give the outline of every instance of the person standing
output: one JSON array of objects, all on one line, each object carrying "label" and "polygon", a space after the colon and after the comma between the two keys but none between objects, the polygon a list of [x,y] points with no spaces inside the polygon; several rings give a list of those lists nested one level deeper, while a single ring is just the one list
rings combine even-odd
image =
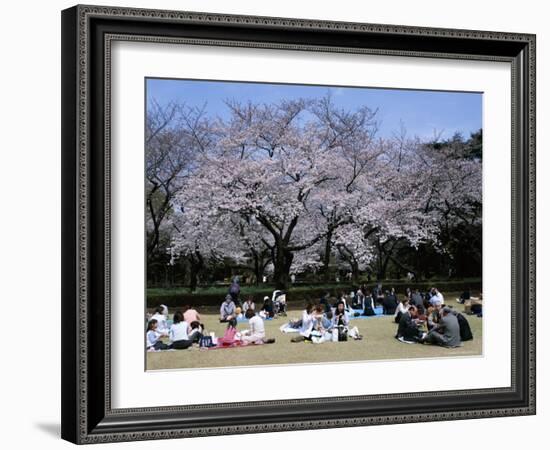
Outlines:
[{"label": "person standing", "polygon": [[239,277],[235,276],[229,289],[229,294],[236,305],[240,304],[239,298],[240,292]]}]

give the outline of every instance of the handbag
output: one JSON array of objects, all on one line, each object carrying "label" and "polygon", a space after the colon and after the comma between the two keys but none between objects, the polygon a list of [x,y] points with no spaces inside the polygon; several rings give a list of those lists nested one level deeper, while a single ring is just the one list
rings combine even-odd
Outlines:
[{"label": "handbag", "polygon": [[199,347],[202,348],[207,348],[215,346],[213,343],[212,338],[212,337],[208,335],[206,336],[202,336],[199,341]]},{"label": "handbag", "polygon": [[338,326],[338,341],[340,342],[347,341],[347,331],[345,327],[343,326]]}]

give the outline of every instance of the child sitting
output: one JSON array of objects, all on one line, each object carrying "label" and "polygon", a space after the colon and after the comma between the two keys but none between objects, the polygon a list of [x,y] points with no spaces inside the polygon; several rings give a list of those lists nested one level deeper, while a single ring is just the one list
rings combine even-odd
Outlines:
[{"label": "child sitting", "polygon": [[152,319],[148,322],[146,336],[146,341],[147,351],[155,351],[164,350],[168,349],[168,345],[161,341],[161,337],[165,337],[167,335],[158,331],[157,332],[158,323],[156,319]]},{"label": "child sitting", "polygon": [[204,330],[204,326],[197,321],[194,321],[190,323],[189,328],[188,338],[194,343],[196,342],[200,342],[200,338],[203,336]]},{"label": "child sitting", "polygon": [[217,339],[217,347],[225,347],[230,346],[236,344],[239,340],[235,337],[238,331],[236,327],[237,323],[236,319],[228,319],[228,325],[226,329],[223,337]]}]

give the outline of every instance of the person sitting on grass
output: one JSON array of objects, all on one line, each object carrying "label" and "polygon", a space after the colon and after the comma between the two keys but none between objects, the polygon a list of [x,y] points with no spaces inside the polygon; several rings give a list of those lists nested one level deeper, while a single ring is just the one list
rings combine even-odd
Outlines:
[{"label": "person sitting on grass", "polygon": [[167,322],[167,309],[165,305],[161,305],[156,308],[154,313],[150,320],[154,319],[157,323],[157,331],[163,334],[167,334],[169,329]]},{"label": "person sitting on grass", "polygon": [[460,327],[456,316],[451,313],[451,308],[445,306],[441,311],[441,318],[439,324],[428,332],[420,341],[449,348],[453,348],[462,346],[460,335]]},{"label": "person sitting on grass", "polygon": [[314,308],[313,317],[313,326],[311,334],[311,341],[314,343],[319,344],[324,342],[328,342],[332,341],[333,317],[332,310],[324,314],[324,309],[322,305],[318,305]]},{"label": "person sitting on grass", "polygon": [[[182,311],[184,319],[184,321],[188,323],[190,325],[194,322],[199,322],[200,325],[203,330],[204,326],[201,322],[201,317],[197,310],[189,305],[185,305]],[[191,327],[189,327],[189,332],[191,331]]]},{"label": "person sitting on grass", "polygon": [[364,308],[364,296],[361,290],[361,295],[358,295],[359,291],[359,289],[356,294],[356,292],[352,290],[350,294],[352,308],[356,310],[363,310]]},{"label": "person sitting on grass", "polygon": [[373,299],[375,303],[380,305],[382,304],[384,299],[384,295],[382,287],[382,284],[379,283],[373,290]]},{"label": "person sitting on grass", "polygon": [[461,304],[464,304],[464,302],[471,299],[471,293],[469,288],[465,288],[467,289],[460,295],[459,299],[457,299],[457,302]]},{"label": "person sitting on grass", "polygon": [[188,338],[194,343],[199,343],[204,334],[204,327],[201,323],[197,321],[194,321],[189,324],[189,329]]},{"label": "person sitting on grass", "polygon": [[243,318],[243,314],[241,306],[236,305],[235,310],[235,315],[234,317],[238,320],[242,320]]},{"label": "person sitting on grass", "polygon": [[225,347],[230,346],[235,344],[239,341],[236,337],[237,331],[238,333],[237,326],[237,322],[235,318],[230,318],[232,319],[227,320],[227,327],[224,333],[223,337],[218,338],[217,343],[217,347]]},{"label": "person sitting on grass", "polygon": [[253,311],[255,311],[255,304],[252,296],[249,296],[243,304],[242,310],[243,308],[243,314],[244,312],[246,317],[246,312],[250,309]]},{"label": "person sitting on grass", "polygon": [[220,308],[220,323],[227,322],[235,318],[236,314],[235,313],[236,307],[231,295],[227,294],[223,303]]},{"label": "person sitting on grass", "polygon": [[[305,340],[311,340],[311,334],[313,330],[314,321],[317,314],[315,314],[314,307],[313,303],[308,303],[304,311],[302,311],[302,316],[300,326],[298,330],[299,336],[292,337],[291,342],[301,342]],[[324,310],[324,305],[317,305],[317,309],[322,313]]]},{"label": "person sitting on grass", "polygon": [[161,338],[168,336],[164,333],[162,333],[157,330],[158,326],[158,322],[156,319],[152,319],[147,323],[146,341],[147,351],[157,351],[164,350],[168,349],[168,345],[162,342]]},{"label": "person sitting on grass", "polygon": [[336,307],[336,303],[341,302],[343,302],[345,310],[348,311],[348,310],[350,306],[347,297],[344,292],[338,292],[336,300],[336,302],[334,305],[334,307]]},{"label": "person sitting on grass", "polygon": [[376,315],[374,308],[374,302],[373,297],[369,291],[366,291],[364,302],[364,306],[362,314],[364,316],[372,316]]},{"label": "person sitting on grass", "polygon": [[269,296],[265,296],[263,300],[263,304],[261,310],[260,309],[260,314],[262,318],[273,318],[274,316],[274,311],[273,302]]},{"label": "person sitting on grass", "polygon": [[319,302],[319,304],[323,306],[324,310],[324,312],[327,312],[331,310],[330,298],[330,294],[328,291],[324,293]]},{"label": "person sitting on grass", "polygon": [[333,326],[341,326],[348,327],[350,319],[345,309],[345,304],[340,300],[336,305],[335,309],[333,313]]},{"label": "person sitting on grass", "polygon": [[265,328],[264,323],[262,319],[259,315],[256,315],[253,309],[247,309],[245,316],[249,323],[249,330],[245,330],[241,339],[244,344],[255,344],[260,345],[266,343],[274,343],[276,339],[266,339],[265,334]]},{"label": "person sitting on grass", "polygon": [[[332,325],[329,329],[332,335],[332,330],[337,329],[338,331],[338,341],[347,340],[348,336],[356,340],[359,340],[363,338],[359,333],[358,327],[349,328],[350,320],[348,315],[344,308],[344,304],[342,302],[338,302],[336,307],[333,313]],[[329,337],[327,340],[331,340]]]},{"label": "person sitting on grass", "polygon": [[437,304],[442,305],[444,304],[444,298],[437,288],[433,287],[432,287],[430,291],[430,297],[429,302],[432,306],[436,306]]},{"label": "person sitting on grass", "polygon": [[458,321],[459,326],[460,330],[460,338],[462,342],[468,341],[473,339],[473,335],[468,321],[464,315],[457,311],[451,308],[451,314],[455,315]]},{"label": "person sitting on grass", "polygon": [[419,314],[423,314],[424,310],[424,302],[422,294],[419,292],[418,288],[415,288],[411,295],[411,299],[410,302],[411,306],[416,306],[419,312]]},{"label": "person sitting on grass", "polygon": [[176,311],[173,317],[173,323],[169,331],[169,335],[170,343],[169,348],[180,350],[189,348],[192,344],[192,340],[189,339],[188,332],[188,323],[184,321],[184,317],[181,311]]},{"label": "person sitting on grass", "polygon": [[438,303],[437,302],[435,306],[429,306],[427,309],[427,328],[429,332],[432,328],[436,328],[439,323],[441,319],[441,312],[442,306]]},{"label": "person sitting on grass", "polygon": [[333,329],[338,329],[338,341],[342,341],[347,340],[348,327],[349,323],[349,318],[344,308],[344,304],[342,302],[338,302],[334,311],[333,316]]},{"label": "person sitting on grass", "polygon": [[409,299],[408,297],[404,297],[399,303],[397,308],[396,309],[394,317],[395,324],[400,322],[401,315],[407,311],[408,311],[409,303]]},{"label": "person sitting on grass", "polygon": [[395,338],[404,343],[416,343],[421,341],[423,334],[419,328],[423,323],[418,314],[418,309],[414,306],[409,306],[407,310],[401,314],[397,331]]},{"label": "person sitting on grass", "polygon": [[383,312],[384,315],[394,315],[398,304],[397,298],[392,288],[392,292],[386,291],[386,293],[382,302]]},{"label": "person sitting on grass", "polygon": [[302,311],[302,315],[300,319],[292,319],[288,322],[284,324],[279,328],[281,332],[286,333],[292,333],[296,332],[296,333],[300,332],[304,319],[304,315],[308,316],[312,314],[313,309],[314,305],[311,302],[306,305],[306,310]]}]

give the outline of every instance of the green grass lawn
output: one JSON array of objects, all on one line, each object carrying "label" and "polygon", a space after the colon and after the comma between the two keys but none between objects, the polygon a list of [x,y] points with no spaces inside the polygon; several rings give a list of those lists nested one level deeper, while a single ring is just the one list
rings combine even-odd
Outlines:
[{"label": "green grass lawn", "polygon": [[[409,344],[401,343],[394,338],[397,326],[391,316],[378,316],[373,318],[352,320],[351,325],[357,326],[364,339],[359,341],[331,342],[320,344],[304,343],[291,343],[291,338],[296,334],[282,334],[278,328],[290,318],[299,318],[302,311],[295,309],[289,311],[288,317],[282,317],[265,322],[266,328],[266,337],[276,338],[275,344],[255,345],[225,349],[201,350],[195,347],[185,350],[154,352],[146,352],[147,370],[242,366],[349,361],[384,360],[414,358],[432,358],[482,355],[482,319],[474,316],[466,316],[470,324],[474,337],[472,341],[465,342],[462,348],[449,349],[431,345]],[[202,320],[208,331],[214,331],[217,337],[223,335],[226,324],[218,323],[218,314],[202,314]],[[447,302],[461,312],[462,306],[452,300]],[[247,322],[238,323],[238,328],[243,330],[247,328]]]}]

